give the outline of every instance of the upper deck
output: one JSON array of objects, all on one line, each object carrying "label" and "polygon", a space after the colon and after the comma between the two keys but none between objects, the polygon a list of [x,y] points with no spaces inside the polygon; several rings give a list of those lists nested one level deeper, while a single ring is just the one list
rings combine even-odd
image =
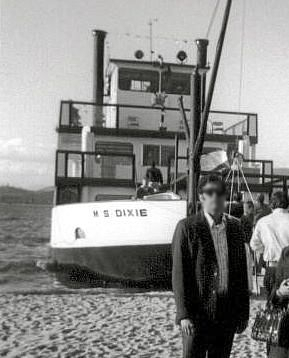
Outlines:
[{"label": "upper deck", "polygon": [[[184,136],[184,125],[178,107],[163,108],[140,105],[134,105],[114,103],[106,103],[99,105],[90,102],[62,101],[60,108],[59,126],[57,131],[69,133],[79,133],[84,126],[91,127],[100,134],[111,133],[116,133],[126,135],[160,137],[173,138],[177,132],[180,136]],[[225,142],[230,142],[248,136],[252,145],[258,143],[258,116],[254,113],[233,112],[225,111],[211,111],[209,116],[206,140]],[[190,110],[186,107],[187,118],[189,119]],[[100,122],[100,117],[103,125],[95,124]]]}]

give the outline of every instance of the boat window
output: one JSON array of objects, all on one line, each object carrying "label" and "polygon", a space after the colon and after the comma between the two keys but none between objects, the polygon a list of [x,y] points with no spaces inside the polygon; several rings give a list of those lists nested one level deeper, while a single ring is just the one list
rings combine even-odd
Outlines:
[{"label": "boat window", "polygon": [[169,160],[174,157],[175,146],[159,145],[144,145],[143,148],[143,165],[146,166],[151,166],[154,161],[156,165],[167,167],[169,164]]},{"label": "boat window", "polygon": [[169,71],[162,73],[162,91],[163,91],[168,94],[189,95],[190,95],[190,74],[178,73]]},{"label": "boat window", "polygon": [[154,161],[157,166],[160,165],[160,146],[158,145],[143,145],[143,165],[146,166],[150,166]]},{"label": "boat window", "polygon": [[123,69],[119,69],[119,90],[132,91],[149,92],[153,93],[158,91],[158,72],[154,71],[145,70],[129,69],[121,68]]},{"label": "boat window", "polygon": [[116,153],[126,155],[132,155],[133,153],[133,145],[130,143],[117,142],[103,141],[97,141],[95,144],[95,150],[96,154],[114,154]]},{"label": "boat window", "polygon": [[173,146],[166,146],[162,145],[161,148],[161,166],[168,166],[171,158],[174,158],[175,154],[175,147]]},{"label": "boat window", "polygon": [[132,166],[133,145],[131,143],[113,142],[103,141],[99,141],[95,143],[95,151],[96,155],[95,159],[97,164],[101,164],[106,173],[106,177],[110,178],[115,177],[115,170],[116,166]]}]

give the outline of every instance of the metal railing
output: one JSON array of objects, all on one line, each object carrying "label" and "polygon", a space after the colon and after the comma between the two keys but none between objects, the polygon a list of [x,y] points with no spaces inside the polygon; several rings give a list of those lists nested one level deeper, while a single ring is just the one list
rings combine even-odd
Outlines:
[{"label": "metal railing", "polygon": [[[273,168],[273,161],[267,160],[251,160],[243,159],[243,170],[247,181],[249,185],[256,186],[263,185],[269,193],[271,192],[278,183],[279,188],[283,186],[283,177],[274,175]],[[178,157],[178,162],[183,160],[183,165],[178,164],[176,167],[175,162],[175,158],[170,158],[167,171],[167,183],[174,183],[177,177],[177,181],[185,180],[187,175],[186,170],[188,157],[184,156]],[[211,170],[213,171],[202,171],[201,174],[204,175],[211,173],[221,174],[219,173],[223,172],[226,177],[226,172],[223,167],[222,171]],[[180,173],[179,168],[182,167],[183,169]],[[177,168],[177,173],[175,173],[175,168]],[[282,184],[281,186],[280,180]]]},{"label": "metal railing", "polygon": [[72,183],[79,183],[85,185],[104,184],[135,185],[135,157],[133,154],[121,153],[88,152],[61,150],[57,150],[56,155],[56,160],[55,181],[56,185],[65,181],[69,181]]},{"label": "metal railing", "polygon": [[[62,101],[60,108],[59,128],[80,128],[84,126],[93,126],[111,128],[117,128],[151,130],[159,130],[162,120],[167,131],[176,132],[183,132],[184,125],[178,108],[165,108],[150,106],[133,105],[123,104],[107,104],[99,105],[89,102]],[[258,121],[257,114],[251,113],[220,111],[211,111],[208,122],[207,133],[217,135],[243,136],[246,135],[257,139],[258,135]],[[189,109],[185,109],[189,119]]]}]

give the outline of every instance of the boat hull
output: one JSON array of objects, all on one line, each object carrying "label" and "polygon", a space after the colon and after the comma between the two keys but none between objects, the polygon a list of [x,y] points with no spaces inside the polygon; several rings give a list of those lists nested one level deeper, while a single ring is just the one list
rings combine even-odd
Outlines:
[{"label": "boat hull", "polygon": [[186,203],[181,201],[146,202],[146,201],[114,201],[98,203],[76,204],[60,206],[53,208],[51,244],[52,256],[58,267],[67,268],[74,276],[76,272],[86,272],[106,281],[159,283],[171,281],[171,270],[172,266],[171,245],[174,230],[177,222],[185,216]]},{"label": "boat hull", "polygon": [[110,247],[69,248],[64,248],[52,249],[54,260],[65,269],[69,270],[75,274],[78,271],[85,271],[88,273],[95,273],[95,278],[117,282],[135,282],[144,283],[161,282],[166,283],[170,281],[172,264],[171,253],[171,244],[165,245],[153,245]]}]

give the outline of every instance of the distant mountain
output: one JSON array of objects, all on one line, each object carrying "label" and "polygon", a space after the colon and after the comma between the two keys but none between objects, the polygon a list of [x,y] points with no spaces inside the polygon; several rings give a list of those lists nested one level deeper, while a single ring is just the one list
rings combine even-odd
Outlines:
[{"label": "distant mountain", "polygon": [[32,204],[42,204],[53,205],[53,188],[45,188],[44,190],[40,190],[36,191],[19,188],[8,186],[0,186],[0,203],[6,203],[11,204],[9,203]]},{"label": "distant mountain", "polygon": [[280,175],[289,176],[289,168],[274,168],[274,173],[278,175]]}]

